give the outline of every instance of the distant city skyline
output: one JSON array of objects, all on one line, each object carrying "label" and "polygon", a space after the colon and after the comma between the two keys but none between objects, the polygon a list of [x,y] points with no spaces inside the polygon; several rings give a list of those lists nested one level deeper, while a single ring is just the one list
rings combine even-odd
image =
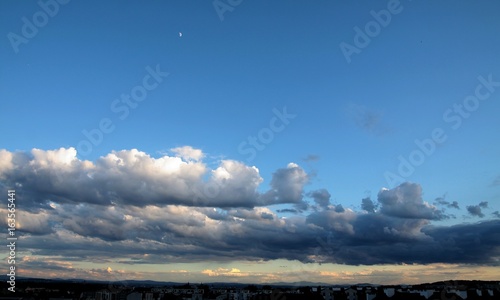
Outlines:
[{"label": "distant city skyline", "polygon": [[[16,295],[20,299],[42,299],[54,299],[62,295],[67,299],[126,299],[131,300],[140,299],[156,299],[160,300],[169,299],[258,299],[317,299],[328,300],[340,298],[377,300],[382,298],[395,300],[404,299],[497,299],[500,294],[499,281],[444,281],[414,285],[375,285],[367,284],[345,285],[328,285],[309,283],[302,285],[267,285],[216,283],[201,284],[148,281],[105,282],[74,280],[22,279],[23,288]],[[0,295],[5,295],[5,291],[1,291]]]},{"label": "distant city skyline", "polygon": [[[4,1],[0,3],[1,57],[0,161],[1,221],[5,237],[15,228],[16,276],[47,278],[79,278],[117,281],[130,279],[193,282],[233,282],[254,283],[293,282],[408,284],[454,279],[500,280],[500,140],[497,133],[500,126],[500,40],[498,36],[500,2],[426,2],[405,0],[332,2],[319,3],[216,0],[198,4],[192,1],[144,2],[41,0],[37,2]],[[15,190],[15,218],[8,217],[8,190]],[[6,250],[0,267],[8,273],[10,251]]]}]

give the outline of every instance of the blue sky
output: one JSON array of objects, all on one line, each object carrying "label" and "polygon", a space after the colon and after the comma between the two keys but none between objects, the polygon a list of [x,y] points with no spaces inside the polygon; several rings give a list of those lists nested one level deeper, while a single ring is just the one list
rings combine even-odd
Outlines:
[{"label": "blue sky", "polygon": [[[380,192],[382,188],[396,189],[405,180],[416,186],[400,186],[401,191],[408,189],[415,193],[420,187],[422,200],[448,216],[432,218],[426,226],[438,225],[447,226],[496,222],[500,192],[500,144],[496,128],[500,128],[500,76],[499,3],[492,1],[467,2],[381,1],[321,1],[310,3],[295,1],[234,1],[231,10],[217,12],[228,2],[156,1],[71,1],[66,4],[41,0],[52,5],[53,16],[33,21],[33,16],[44,14],[40,3],[24,1],[4,1],[0,3],[1,56],[0,115],[0,149],[4,149],[4,169],[0,174],[4,188],[22,182],[27,195],[34,195],[30,213],[63,216],[63,212],[52,212],[41,204],[72,205],[86,197],[63,194],[55,185],[40,191],[22,162],[7,163],[9,155],[25,155],[34,161],[74,155],[75,164],[87,160],[96,165],[111,154],[122,150],[125,158],[135,148],[151,159],[188,155],[185,161],[206,166],[205,179],[226,160],[239,162],[236,169],[249,176],[255,165],[262,180],[254,189],[266,204],[252,209],[269,209],[274,219],[313,218],[317,212],[311,192],[324,189],[330,194],[331,210],[339,204],[356,214],[362,214],[361,199],[368,197],[379,204],[378,214],[392,214]],[[435,130],[440,132],[441,143],[436,143],[406,177],[399,172],[400,157],[410,162],[412,153],[420,151],[415,142],[431,139]],[[342,51],[342,42],[356,48],[357,28],[366,33],[366,25],[377,21],[373,14],[386,16],[391,15],[364,47],[348,57]],[[116,109],[125,107],[119,98],[144,85],[145,76],[149,84],[157,83],[127,115]],[[104,118],[113,129],[85,152],[81,145],[90,141],[82,131],[95,132]],[[250,160],[248,137],[270,132],[274,135]],[[293,186],[283,174],[294,169],[301,199],[287,200],[286,188]],[[23,35],[24,17],[30,22],[44,23],[33,36],[15,44]],[[269,124],[286,110],[291,116],[277,131]],[[169,74],[157,82],[149,74],[153,68]],[[440,196],[448,203],[458,202],[459,210],[435,203]],[[460,260],[423,262],[413,257],[409,263],[464,263]],[[454,105],[472,107],[465,118],[456,111]],[[404,179],[393,183],[387,180],[387,171]],[[498,262],[498,239],[490,257]],[[139,205],[125,201],[123,215],[131,215],[128,205]],[[31,257],[37,257],[37,244],[33,242]],[[274,189],[273,202],[263,200]],[[164,205],[151,200],[150,204],[166,210]],[[278,212],[284,209],[302,210],[297,213]],[[82,271],[89,268],[89,262],[82,261]],[[127,269],[114,261],[113,269]],[[242,254],[237,267],[249,258]],[[55,163],[52,170],[48,174],[59,174]],[[477,262],[486,269],[491,262]],[[44,154],[36,155],[33,148],[41,149]],[[26,231],[27,236],[42,234]]]}]

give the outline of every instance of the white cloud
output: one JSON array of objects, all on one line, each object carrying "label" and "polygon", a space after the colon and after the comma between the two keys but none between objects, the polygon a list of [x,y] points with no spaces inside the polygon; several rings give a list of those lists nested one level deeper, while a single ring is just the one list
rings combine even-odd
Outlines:
[{"label": "white cloud", "polygon": [[193,148],[190,146],[185,146],[181,147],[173,148],[170,150],[175,153],[178,156],[184,159],[185,160],[191,160],[198,161],[202,159],[205,156],[202,150]]},{"label": "white cloud", "polygon": [[10,152],[0,148],[0,178],[2,178],[2,173],[1,171],[6,172],[12,170],[14,167],[14,165],[12,161],[13,157],[13,153]]}]

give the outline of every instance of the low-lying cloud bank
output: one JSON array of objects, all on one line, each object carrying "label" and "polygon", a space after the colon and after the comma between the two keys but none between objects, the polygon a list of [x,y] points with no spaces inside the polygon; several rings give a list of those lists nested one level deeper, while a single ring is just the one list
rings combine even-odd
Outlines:
[{"label": "low-lying cloud bank", "polygon": [[[270,189],[259,193],[259,187],[263,181],[258,169],[233,160],[222,160],[216,169],[209,169],[203,161],[203,151],[189,147],[173,148],[172,155],[156,158],[135,149],[113,152],[92,162],[78,159],[74,148],[47,151],[35,149],[28,153],[0,150],[0,187],[17,189],[17,220],[23,248],[33,255],[58,256],[68,260],[83,260],[97,262],[118,260],[126,264],[179,262],[288,259],[306,262],[327,262],[355,265],[452,263],[500,266],[500,221],[497,217],[477,223],[448,226],[434,226],[431,222],[449,218],[444,209],[423,200],[421,186],[414,183],[404,183],[393,189],[381,189],[375,201],[369,198],[359,200],[362,210],[357,211],[330,203],[330,193],[326,189],[305,191],[309,176],[301,167],[293,163],[275,171],[270,180]],[[288,204],[295,208],[286,209],[286,212],[303,212],[286,218],[269,209],[275,204]],[[441,199],[437,205],[459,209],[457,203],[449,203]],[[468,208],[470,214],[474,213],[479,217],[477,209]],[[485,209],[488,205],[483,202],[477,207]],[[7,215],[6,208],[0,208],[2,215]]]}]

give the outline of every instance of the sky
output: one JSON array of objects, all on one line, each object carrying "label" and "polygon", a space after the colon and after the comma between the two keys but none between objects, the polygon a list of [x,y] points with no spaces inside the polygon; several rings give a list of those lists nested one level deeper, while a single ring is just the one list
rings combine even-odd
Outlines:
[{"label": "sky", "polygon": [[[16,190],[17,271],[20,276],[114,280],[149,279],[169,281],[266,283],[307,281],[329,283],[414,283],[453,279],[500,280],[500,138],[500,72],[499,3],[495,1],[257,1],[236,0],[192,1],[97,1],[40,0],[42,1],[0,1],[0,174],[2,235],[8,236],[8,190]],[[0,268],[7,270],[9,253],[4,249]]]}]

